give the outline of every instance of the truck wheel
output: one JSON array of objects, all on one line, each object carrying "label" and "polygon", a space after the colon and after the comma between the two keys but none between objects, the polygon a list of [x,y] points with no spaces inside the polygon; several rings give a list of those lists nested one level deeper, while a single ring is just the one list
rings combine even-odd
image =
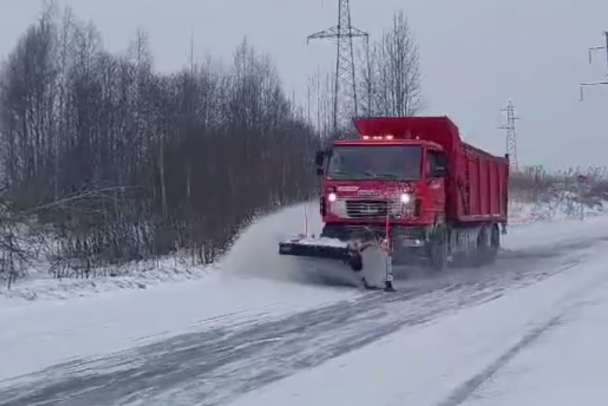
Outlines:
[{"label": "truck wheel", "polygon": [[488,231],[487,227],[483,226],[479,230],[477,235],[475,251],[472,253],[471,262],[472,267],[480,267],[484,265],[489,262],[490,250],[490,245],[489,240]]},{"label": "truck wheel", "polygon": [[500,237],[501,233],[498,224],[494,224],[490,230],[490,240],[489,253],[488,263],[492,263],[496,260],[497,256],[500,246]]},{"label": "truck wheel", "polygon": [[348,260],[348,264],[351,268],[352,271],[357,273],[363,270],[363,263],[362,256],[358,253],[352,253]]},{"label": "truck wheel", "polygon": [[341,236],[342,238],[343,230],[339,227],[337,227],[333,225],[325,225],[322,230],[320,236],[320,237],[327,238],[335,238],[340,239]]},{"label": "truck wheel", "polygon": [[428,263],[430,268],[434,271],[442,271],[446,267],[448,254],[447,245],[447,235],[444,227],[438,227],[433,233],[431,239],[426,245]]},{"label": "truck wheel", "polygon": [[479,232],[477,240],[477,246],[473,261],[473,265],[477,267],[493,263],[495,260],[497,255],[500,235],[498,227],[494,225],[487,227],[482,227]]}]

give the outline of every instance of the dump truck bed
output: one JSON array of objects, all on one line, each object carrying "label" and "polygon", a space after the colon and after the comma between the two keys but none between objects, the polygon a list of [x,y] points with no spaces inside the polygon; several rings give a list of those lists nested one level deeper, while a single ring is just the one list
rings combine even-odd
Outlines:
[{"label": "dump truck bed", "polygon": [[449,221],[460,223],[472,223],[488,221],[507,222],[509,162],[508,157],[497,156],[462,141],[458,128],[454,122],[446,116],[436,117],[380,117],[356,119],[355,125],[361,136],[382,136],[391,135],[398,139],[418,139],[432,142],[441,146],[447,154],[449,165],[448,175],[446,179],[446,215]]}]

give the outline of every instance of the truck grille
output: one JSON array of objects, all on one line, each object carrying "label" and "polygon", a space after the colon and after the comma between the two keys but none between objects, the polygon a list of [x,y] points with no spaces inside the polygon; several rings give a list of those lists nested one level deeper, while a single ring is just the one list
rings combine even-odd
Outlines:
[{"label": "truck grille", "polygon": [[353,218],[363,218],[386,217],[387,215],[388,202],[385,200],[346,200],[346,212],[348,217]]}]

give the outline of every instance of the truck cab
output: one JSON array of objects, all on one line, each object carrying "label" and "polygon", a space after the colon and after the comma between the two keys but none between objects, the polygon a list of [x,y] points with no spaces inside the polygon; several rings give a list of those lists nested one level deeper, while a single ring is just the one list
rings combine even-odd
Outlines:
[{"label": "truck cab", "polygon": [[[379,136],[362,135],[360,139],[336,141],[329,149],[318,153],[316,159],[317,173],[321,178],[320,210],[324,225],[322,236],[347,241],[355,239],[380,239],[388,236],[396,259],[417,257],[428,258],[429,253],[424,250],[437,224],[444,222],[447,201],[446,186],[448,167],[448,159],[442,146],[428,140],[399,138],[391,134]],[[440,262],[445,262],[445,258],[441,258]]]},{"label": "truck cab", "polygon": [[407,225],[420,226],[432,224],[445,212],[446,200],[445,185],[448,166],[446,155],[441,146],[429,141],[419,140],[397,139],[392,135],[371,137],[363,135],[362,139],[336,141],[332,147],[317,154],[317,173],[322,179],[322,191],[320,209],[325,224],[366,225],[378,224],[383,226],[387,219],[394,225]]},{"label": "truck cab", "polygon": [[462,141],[458,128],[447,116],[437,117],[373,117],[354,120],[359,135],[357,139],[335,141],[331,147],[316,154],[316,170],[321,180],[320,211],[324,224],[321,236],[345,241],[378,239],[383,238],[390,242],[394,259],[420,256],[435,267],[442,268],[448,259],[456,256],[464,262],[494,260],[499,244],[499,226],[507,223],[509,158],[496,156]]}]

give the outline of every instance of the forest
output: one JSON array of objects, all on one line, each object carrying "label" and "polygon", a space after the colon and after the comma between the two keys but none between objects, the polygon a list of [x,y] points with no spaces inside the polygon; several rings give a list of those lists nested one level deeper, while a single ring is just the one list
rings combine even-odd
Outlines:
[{"label": "forest", "polygon": [[311,197],[315,182],[311,158],[319,143],[319,136],[290,101],[281,86],[279,76],[269,57],[256,51],[245,39],[235,52],[232,65],[224,67],[212,60],[191,66],[171,75],[155,74],[146,34],[139,31],[125,54],[113,55],[103,50],[100,34],[94,26],[77,21],[69,10],[60,14],[51,8],[22,37],[2,67],[0,79],[0,138],[2,145],[3,197],[12,212],[22,217],[32,215],[57,236],[59,256],[84,258],[92,266],[129,261],[193,248],[200,262],[210,262],[227,247],[238,231],[258,214]]}]

